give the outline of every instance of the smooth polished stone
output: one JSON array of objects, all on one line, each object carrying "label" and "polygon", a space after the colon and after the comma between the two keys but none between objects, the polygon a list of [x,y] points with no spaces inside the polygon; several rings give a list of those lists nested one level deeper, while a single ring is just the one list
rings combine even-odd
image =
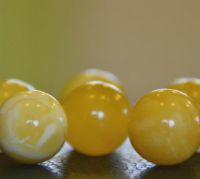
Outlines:
[{"label": "smooth polished stone", "polygon": [[0,142],[2,150],[9,156],[19,162],[28,164],[37,163],[44,161],[50,158],[56,154],[63,145],[65,141],[66,129],[67,125],[66,116],[61,106],[55,98],[46,93],[39,91],[30,91],[22,92],[8,99],[2,106],[0,113]]},{"label": "smooth polished stone", "polygon": [[[179,78],[175,80],[168,86],[168,88],[175,89],[176,89],[185,93],[190,96],[197,107],[200,114],[200,79],[196,78]],[[196,151],[199,153],[200,153],[200,148]]]},{"label": "smooth polished stone", "polygon": [[186,160],[192,156],[198,148],[200,140],[200,131],[199,116],[198,111],[195,105],[191,102],[191,98],[184,93],[176,90],[170,89],[159,89],[151,92],[143,96],[130,111],[131,115],[131,119],[129,125],[129,136],[135,150],[144,158],[156,164],[161,165],[172,165],[180,163]]},{"label": "smooth polished stone", "polygon": [[175,80],[168,86],[168,88],[175,89],[179,90],[185,93],[191,97],[197,106],[200,113],[200,79],[196,78],[179,78]]},{"label": "smooth polished stone", "polygon": [[127,100],[122,91],[115,86],[108,83],[97,81],[93,81],[82,85],[73,90],[65,99],[62,103],[64,109],[68,117],[68,132],[66,137],[68,142],[74,147],[74,149],[81,153],[92,156],[99,156],[108,154],[112,152],[121,145],[127,136],[128,130],[128,122],[129,104]]},{"label": "smooth polished stone", "polygon": [[18,93],[18,92],[34,90],[35,88],[31,85],[21,80],[17,79],[7,79],[9,80],[1,81],[0,82],[0,106],[9,98]]},{"label": "smooth polished stone", "polygon": [[121,89],[123,89],[122,88],[121,84],[119,80],[115,75],[110,72],[98,69],[89,69],[82,71],[82,72],[75,76],[70,80],[68,81],[64,87],[60,96],[60,101],[64,100],[65,96],[69,94],[72,90],[80,86],[85,83],[89,82],[90,81],[96,81],[94,80],[100,81],[107,82],[112,84],[116,86]]}]

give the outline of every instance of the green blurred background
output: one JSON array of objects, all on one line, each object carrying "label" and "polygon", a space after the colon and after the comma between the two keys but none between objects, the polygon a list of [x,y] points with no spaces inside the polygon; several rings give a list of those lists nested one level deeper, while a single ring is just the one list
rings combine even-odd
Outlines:
[{"label": "green blurred background", "polygon": [[166,1],[154,0],[150,1],[120,0],[62,0],[58,1],[46,0],[36,0],[32,1],[22,0],[0,0],[0,78],[19,78],[31,83],[36,87],[57,96],[65,82],[76,73],[87,68],[99,68],[113,72],[120,78],[132,101],[136,100],[139,96],[148,91],[157,88],[166,86],[172,80],[177,77],[186,76],[193,76],[200,77],[200,0],[172,0]]}]

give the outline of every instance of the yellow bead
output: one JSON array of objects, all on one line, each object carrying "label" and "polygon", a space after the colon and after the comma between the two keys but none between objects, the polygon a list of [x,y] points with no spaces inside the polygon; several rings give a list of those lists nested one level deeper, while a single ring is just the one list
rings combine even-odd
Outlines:
[{"label": "yellow bead", "polygon": [[200,79],[194,78],[180,78],[178,79],[177,79],[168,86],[168,88],[175,89],[179,90],[185,93],[191,97],[198,108],[199,113],[200,111]]},{"label": "yellow bead", "polygon": [[17,79],[11,79],[4,81],[0,81],[0,106],[9,98],[14,95],[18,93],[19,92],[25,91],[34,90],[34,87],[27,83]]},{"label": "yellow bead", "polygon": [[66,124],[66,117],[61,105],[57,101],[56,99],[49,95],[43,92],[39,91],[29,91],[25,92],[22,92],[8,99],[2,106],[0,113],[0,142],[2,150],[9,156],[14,159],[20,162],[25,163],[38,163],[46,160],[50,158],[59,151],[59,150],[63,145],[65,140]]},{"label": "yellow bead", "polygon": [[180,163],[184,161],[193,155],[197,149],[199,145],[200,140],[200,129],[199,116],[198,111],[196,107],[191,101],[190,97],[183,93],[179,91],[170,89],[160,89],[149,93],[144,96],[136,103],[135,107],[131,109],[131,119],[129,125],[129,136],[132,144],[136,151],[144,158],[156,164],[161,165],[172,165]]},{"label": "yellow bead", "polygon": [[116,86],[121,89],[122,89],[119,79],[113,74],[109,72],[103,70],[95,69],[89,69],[82,72],[70,80],[65,86],[61,94],[60,98],[61,102],[65,97],[68,94],[74,89],[81,85],[90,81],[94,81],[96,80],[110,83]]},{"label": "yellow bead", "polygon": [[74,147],[74,149],[84,154],[92,156],[99,156],[111,153],[118,147],[121,145],[127,136],[128,132],[128,111],[129,105],[127,100],[119,89],[113,85],[103,82],[97,81],[89,82],[85,84],[80,86],[72,91],[65,99],[62,104],[65,111],[68,117],[68,132],[66,137],[68,142]]}]

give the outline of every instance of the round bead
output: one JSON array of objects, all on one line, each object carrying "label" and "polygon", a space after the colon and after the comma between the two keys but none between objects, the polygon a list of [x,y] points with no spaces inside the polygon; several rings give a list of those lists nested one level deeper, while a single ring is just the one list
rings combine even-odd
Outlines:
[{"label": "round bead", "polygon": [[198,108],[199,113],[200,111],[200,79],[194,78],[180,78],[178,79],[177,79],[168,86],[168,88],[175,89],[179,90],[185,93],[191,97]]},{"label": "round bead", "polygon": [[75,150],[79,151],[81,153],[92,156],[99,156],[108,154],[112,152],[121,145],[127,136],[128,132],[128,111],[129,105],[127,100],[124,96],[122,92],[115,86],[108,83],[97,81],[89,82],[76,88],[66,97],[62,104],[65,111],[68,117],[68,132],[66,137],[68,142],[73,146]]},{"label": "round bead", "polygon": [[196,107],[191,101],[190,97],[183,93],[179,91],[171,89],[160,89],[149,93],[142,97],[130,111],[131,115],[131,119],[129,125],[129,136],[132,144],[136,151],[144,158],[156,164],[161,165],[172,165],[180,163],[184,161],[193,155],[197,149],[199,145],[200,140],[200,133],[199,116],[198,111]]},{"label": "round bead", "polygon": [[119,79],[113,74],[109,72],[103,70],[97,69],[89,69],[87,70],[86,70],[77,75],[68,82],[65,86],[61,94],[60,99],[61,101],[64,100],[65,96],[67,95],[74,89],[81,85],[90,81],[96,81],[94,80],[100,81],[107,82],[112,84],[116,86],[121,89],[122,89]]},{"label": "round bead", "polygon": [[29,164],[42,162],[50,158],[57,153],[64,143],[65,139],[66,127],[66,117],[61,105],[57,101],[56,99],[49,95],[43,92],[39,91],[29,91],[25,92],[21,92],[10,98],[3,104],[0,113],[0,142],[2,150],[9,156],[14,159],[20,162]]},{"label": "round bead", "polygon": [[18,93],[19,92],[25,91],[34,90],[34,87],[31,85],[25,82],[18,79],[7,79],[9,80],[1,81],[0,82],[0,106],[9,98],[14,95]]}]

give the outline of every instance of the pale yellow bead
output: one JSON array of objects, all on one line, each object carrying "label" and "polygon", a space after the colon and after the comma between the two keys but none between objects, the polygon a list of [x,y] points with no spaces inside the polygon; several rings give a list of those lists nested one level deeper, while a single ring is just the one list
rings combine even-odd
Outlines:
[{"label": "pale yellow bead", "polygon": [[63,146],[65,139],[67,123],[66,125],[66,117],[64,112],[61,106],[56,99],[49,95],[43,92],[39,91],[29,91],[25,92],[22,92],[8,99],[2,106],[0,113],[0,142],[2,149],[7,155],[16,160],[23,163],[35,163],[42,162],[50,158],[59,151],[59,149]]},{"label": "pale yellow bead", "polygon": [[192,102],[190,97],[183,93],[179,91],[170,89],[163,89],[159,90],[156,90],[147,94],[141,98],[131,110],[131,120],[129,124],[129,135],[131,142],[138,153],[144,158],[156,164],[163,165],[172,165],[180,163],[186,160],[192,156],[198,148],[200,140],[200,131],[199,116],[198,111],[196,107]]}]

